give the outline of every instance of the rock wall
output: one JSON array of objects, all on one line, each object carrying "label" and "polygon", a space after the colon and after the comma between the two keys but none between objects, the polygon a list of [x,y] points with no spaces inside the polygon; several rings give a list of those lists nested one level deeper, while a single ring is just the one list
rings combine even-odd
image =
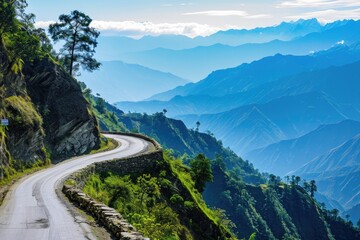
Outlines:
[{"label": "rock wall", "polygon": [[162,150],[156,150],[156,151],[138,156],[128,158],[111,160],[92,164],[85,168],[71,175],[68,179],[73,179],[76,183],[77,188],[82,189],[89,176],[95,173],[101,174],[103,173],[112,172],[119,175],[134,174],[141,174],[150,170],[155,172],[159,165],[157,162],[163,160]]},{"label": "rock wall", "polygon": [[44,123],[44,127],[46,134],[46,143],[50,147],[52,154],[52,158],[57,161],[88,152],[96,147],[100,145],[99,136],[99,130],[96,118],[90,110],[90,106],[83,96],[80,87],[72,77],[60,67],[48,59],[45,59],[31,64],[31,66],[26,66],[24,72],[26,77],[26,81],[32,101],[38,106],[39,111],[43,117]]},{"label": "rock wall", "polygon": [[137,232],[135,228],[126,221],[116,210],[96,201],[76,188],[70,186],[64,185],[62,190],[65,195],[72,201],[76,203],[79,207],[89,213],[93,216],[107,228],[117,239],[128,240],[143,240],[145,239],[141,234]]}]

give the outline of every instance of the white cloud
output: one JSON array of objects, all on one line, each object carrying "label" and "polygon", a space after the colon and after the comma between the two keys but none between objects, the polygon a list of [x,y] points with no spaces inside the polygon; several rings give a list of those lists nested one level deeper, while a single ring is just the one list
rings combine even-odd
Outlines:
[{"label": "white cloud", "polygon": [[213,11],[209,11],[191,12],[185,13],[182,15],[196,15],[213,16],[238,16],[243,17],[248,16],[248,13],[244,11],[232,10],[211,10]]},{"label": "white cloud", "polygon": [[360,8],[355,8],[357,9],[343,10],[337,10],[333,9],[318,11],[308,12],[300,15],[290,16],[284,17],[287,19],[296,20],[302,18],[302,19],[306,19],[317,18],[320,22],[327,23],[332,22],[338,20],[349,19],[353,19],[355,20],[360,19]]},{"label": "white cloud", "polygon": [[358,0],[285,0],[280,3],[277,7],[282,8],[300,8],[298,7],[307,8],[319,8],[340,7],[356,7],[360,6],[360,1]]},{"label": "white cloud", "polygon": [[[147,35],[160,35],[169,34],[184,35],[190,37],[203,36],[207,36],[212,34],[222,29],[204,24],[194,23],[158,23],[160,24],[149,22],[121,21],[100,21],[94,20],[91,25],[93,27],[101,31],[106,31],[115,32],[120,34],[126,36],[137,38]],[[45,28],[51,24],[55,22],[50,21],[48,22],[36,22],[35,26]]]}]

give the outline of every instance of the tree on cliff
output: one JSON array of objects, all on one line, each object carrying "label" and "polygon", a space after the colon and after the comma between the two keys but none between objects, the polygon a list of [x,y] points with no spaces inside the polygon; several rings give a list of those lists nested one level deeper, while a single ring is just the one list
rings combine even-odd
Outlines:
[{"label": "tree on cliff", "polygon": [[210,160],[206,158],[204,154],[199,154],[197,157],[190,162],[191,170],[192,177],[195,183],[195,187],[199,192],[203,192],[205,187],[206,183],[213,180],[213,176],[211,168]]},{"label": "tree on cliff", "polygon": [[58,23],[52,24],[49,27],[49,31],[54,41],[64,40],[65,44],[60,51],[60,58],[69,74],[72,75],[79,70],[80,65],[86,70],[90,71],[90,72],[99,68],[100,64],[97,60],[93,58],[97,44],[97,39],[100,33],[90,26],[92,19],[84,13],[75,10],[69,15],[60,15]]},{"label": "tree on cliff", "polygon": [[314,195],[317,190],[317,186],[315,180],[311,180],[309,186],[310,193],[311,197],[314,197]]}]

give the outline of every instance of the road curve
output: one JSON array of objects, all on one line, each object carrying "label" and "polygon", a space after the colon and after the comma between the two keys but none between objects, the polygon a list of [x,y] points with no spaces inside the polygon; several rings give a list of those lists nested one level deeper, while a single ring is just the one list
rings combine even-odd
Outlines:
[{"label": "road curve", "polygon": [[106,137],[113,138],[121,143],[120,147],[110,151],[87,156],[79,157],[65,161],[50,168],[31,175],[16,183],[6,197],[4,202],[0,209],[0,240],[67,240],[96,239],[92,234],[88,224],[79,223],[73,216],[56,194],[55,189],[59,187],[63,179],[70,174],[95,162],[99,162],[133,155],[145,151],[150,143],[144,140],[135,137],[107,134]]}]

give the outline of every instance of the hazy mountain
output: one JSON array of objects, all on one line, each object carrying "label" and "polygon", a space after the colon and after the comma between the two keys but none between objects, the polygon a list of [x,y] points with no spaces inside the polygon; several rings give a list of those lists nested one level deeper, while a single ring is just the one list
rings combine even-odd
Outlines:
[{"label": "hazy mountain", "polygon": [[138,101],[147,98],[156,93],[162,92],[180,85],[187,83],[187,81],[172,74],[158,71],[134,64],[129,64],[119,61],[110,61],[108,62],[103,62],[100,70],[91,73],[87,72],[83,72],[79,79],[87,84],[86,85],[96,93],[98,93],[107,100],[111,102],[130,100],[133,101]]},{"label": "hazy mountain", "polygon": [[127,62],[136,63],[163,71],[169,72],[190,80],[197,80],[205,78],[208,73],[216,69],[222,69],[236,66],[245,62],[250,62],[263,57],[273,55],[277,53],[285,54],[302,55],[315,51],[322,50],[330,48],[339,42],[349,44],[356,42],[360,39],[360,21],[349,21],[345,24],[320,32],[311,33],[303,37],[300,37],[290,41],[285,41],[275,40],[265,43],[250,43],[241,45],[234,47],[218,43],[210,46],[198,46],[193,48],[181,50],[174,50],[161,48],[145,51],[126,53],[122,54],[121,59]]},{"label": "hazy mountain", "polygon": [[96,55],[99,59],[107,61],[111,61],[118,60],[122,59],[124,53],[133,52],[144,51],[158,48],[162,47],[163,48],[178,50],[186,48],[192,48],[198,45],[192,39],[182,35],[171,35],[149,36],[145,36],[139,39],[132,38],[123,36],[108,36],[100,36],[98,40],[98,47],[96,51]]},{"label": "hazy mountain", "polygon": [[[218,32],[209,36],[191,38],[181,35],[171,35],[145,36],[139,39],[121,36],[117,36],[113,34],[105,34],[99,37],[98,41],[99,43],[97,50],[97,57],[102,60],[118,60],[122,59],[124,53],[144,51],[159,48],[164,48],[174,50],[179,50],[197,47],[198,46],[210,46],[216,44],[221,44],[233,46],[249,43],[262,43],[271,41],[276,39],[281,40],[290,40],[297,37],[303,36],[310,33],[322,31],[326,29],[332,28],[333,25],[328,24],[324,26],[319,23],[316,19],[305,20],[301,19],[297,21],[283,22],[278,25],[269,27],[264,27],[247,30],[248,29],[234,29]],[[346,23],[346,20],[338,23],[340,25]]]},{"label": "hazy mountain", "polygon": [[360,171],[360,134],[356,135],[356,136],[321,156],[316,158],[292,173],[298,175],[299,175],[306,179],[315,179],[317,183],[319,192],[336,200],[343,205],[346,210],[360,203],[360,177],[359,179]]},{"label": "hazy mountain", "polygon": [[[285,41],[290,40],[297,37],[304,36],[310,33],[323,31],[323,30],[331,28],[335,25],[330,25],[324,26],[319,23],[317,19],[310,19],[306,20],[302,19],[296,20],[298,21],[283,22],[278,25],[269,27],[261,27],[253,29],[248,30],[244,29],[241,30],[233,29],[225,31],[220,31],[212,35],[202,39],[201,43],[202,42],[208,43],[210,45],[217,43],[225,44],[232,46],[237,46],[241,44],[250,43],[262,43],[271,41],[276,39]],[[346,24],[344,20],[343,24]]]},{"label": "hazy mountain", "polygon": [[[299,93],[307,92],[312,90],[329,92],[327,84],[328,78],[342,88],[343,83],[342,78],[346,76],[349,80],[350,92],[356,92],[358,82],[356,74],[359,64],[351,64],[347,67],[343,67],[319,70],[318,69],[350,63],[360,60],[360,44],[355,44],[349,47],[345,45],[339,45],[326,51],[319,52],[309,56],[276,55],[271,57],[267,57],[260,60],[231,69],[220,70],[211,74],[205,79],[197,83],[190,83],[166,92],[154,96],[149,99],[159,99],[163,100],[172,99],[169,101],[160,101],[154,100],[142,102],[123,102],[117,104],[121,109],[142,112],[153,112],[160,111],[165,108],[170,110],[169,115],[173,116],[187,114],[193,114],[216,113],[229,110],[245,104],[264,102],[286,95],[293,95]],[[296,75],[305,71],[309,71],[308,74]]]},{"label": "hazy mountain", "polygon": [[320,156],[332,149],[336,147],[360,133],[360,122],[350,120],[346,120],[339,123],[327,125],[323,125],[311,132],[298,138],[279,142],[260,149],[256,149],[245,155],[244,157],[250,160],[254,165],[256,167],[263,171],[270,172],[282,176],[286,175],[289,171],[300,168],[302,166],[315,158]]},{"label": "hazy mountain", "polygon": [[256,148],[263,147],[281,140],[298,137],[316,129],[319,125],[337,122],[347,118],[339,109],[326,95],[315,92],[311,92],[302,95],[282,97],[263,104],[247,105],[225,112],[216,114],[192,115],[178,116],[189,126],[195,126],[196,121],[200,121],[201,125],[201,129],[209,130],[222,140],[226,146],[230,146],[237,153],[242,155]]},{"label": "hazy mountain", "polygon": [[346,214],[347,215],[351,216],[349,218],[349,220],[351,220],[355,226],[360,219],[360,203],[356,205],[350,209],[346,211],[342,214],[342,217],[346,218]]}]

